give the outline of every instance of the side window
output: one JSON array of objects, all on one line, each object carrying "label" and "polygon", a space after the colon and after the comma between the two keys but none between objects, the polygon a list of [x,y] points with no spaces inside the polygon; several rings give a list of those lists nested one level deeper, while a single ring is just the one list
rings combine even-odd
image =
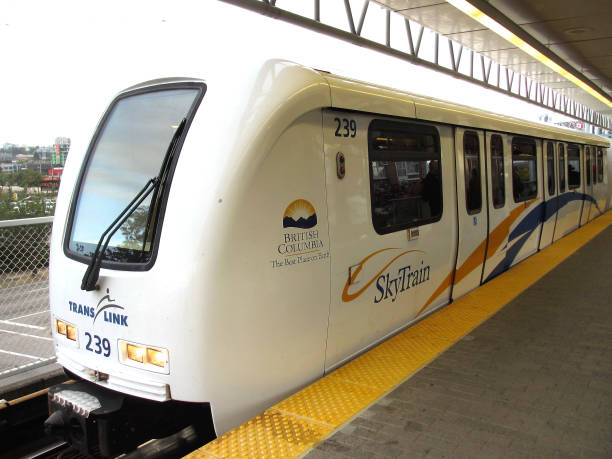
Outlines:
[{"label": "side window", "polygon": [[502,136],[496,134],[491,136],[490,154],[492,193],[492,199],[494,208],[502,208],[505,204],[505,192],[504,169],[503,146]]},{"label": "side window", "polygon": [[604,181],[604,177],[603,156],[603,151],[601,147],[597,148],[597,179],[598,183],[602,183]]},{"label": "side window", "polygon": [[580,153],[578,145],[574,144],[569,144],[567,151],[568,157],[567,164],[568,186],[569,189],[577,189],[580,185]]},{"label": "side window", "polygon": [[372,217],[374,227],[377,233],[384,234],[437,221],[441,218],[443,205],[441,167],[440,141],[437,129],[433,126],[382,120],[373,120],[369,126],[368,139]]},{"label": "side window", "polygon": [[513,192],[514,202],[521,202],[537,197],[537,160],[535,139],[523,137],[514,137],[512,141],[512,160]]},{"label": "side window", "polygon": [[482,207],[481,174],[480,165],[480,157],[479,142],[478,135],[474,132],[468,131],[464,133],[463,142],[465,183],[466,203],[467,213],[471,215],[479,213]]},{"label": "side window", "polygon": [[548,192],[549,196],[553,196],[555,193],[555,185],[554,162],[554,148],[552,142],[547,142],[547,154],[546,158],[547,164],[547,172],[548,188]]},{"label": "side window", "polygon": [[558,163],[559,181],[559,192],[562,193],[566,191],[565,168],[565,153],[564,144],[559,144],[559,159]]},{"label": "side window", "polygon": [[590,147],[586,146],[588,147],[585,147],[585,159],[586,165],[585,163],[586,173],[586,183],[587,185],[591,185],[591,156]]}]

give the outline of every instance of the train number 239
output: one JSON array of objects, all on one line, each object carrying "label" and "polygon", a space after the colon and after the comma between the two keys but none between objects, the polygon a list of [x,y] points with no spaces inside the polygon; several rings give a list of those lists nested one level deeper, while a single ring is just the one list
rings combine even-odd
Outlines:
[{"label": "train number 239", "polygon": [[356,137],[356,133],[357,129],[356,125],[356,121],[352,119],[340,118],[335,117],[334,120],[336,124],[335,137],[349,137],[353,138]]},{"label": "train number 239", "polygon": [[97,354],[103,354],[104,357],[109,357],[111,352],[110,342],[107,338],[103,338],[97,335],[92,335],[87,332],[85,334],[87,339],[86,350],[93,352]]}]

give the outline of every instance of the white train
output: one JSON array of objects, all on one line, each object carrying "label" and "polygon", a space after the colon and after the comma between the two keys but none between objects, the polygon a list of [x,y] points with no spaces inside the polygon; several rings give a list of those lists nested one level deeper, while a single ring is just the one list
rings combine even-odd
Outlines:
[{"label": "white train", "polygon": [[68,426],[73,440],[86,450],[96,444],[108,455],[128,448],[139,432],[164,420],[168,432],[196,419],[211,419],[218,436],[417,320],[457,298],[605,212],[612,204],[610,144],[602,138],[506,117],[345,78],[280,60],[269,60],[228,81],[222,69],[212,69],[206,80],[181,78],[151,81],[126,89],[111,103],[86,151],[71,151],[71,164],[82,163],[64,178],[53,229],[50,274],[51,311],[58,362],[81,383],[52,389],[50,427]]}]

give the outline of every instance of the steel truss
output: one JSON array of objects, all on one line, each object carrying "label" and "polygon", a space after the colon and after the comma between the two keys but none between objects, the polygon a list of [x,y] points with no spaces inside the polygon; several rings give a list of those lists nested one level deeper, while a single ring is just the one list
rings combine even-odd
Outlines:
[{"label": "steel truss", "polygon": [[[356,23],[350,0],[344,0],[347,25],[348,31],[323,23],[321,19],[321,0],[312,0],[312,17],[303,16],[277,7],[276,0],[220,0],[276,19],[291,23],[402,59],[414,64],[426,67],[536,105],[604,129],[612,130],[612,119],[538,82],[512,70],[444,36],[441,38],[446,41],[450,66],[445,66],[441,55],[445,48],[440,42],[440,34],[434,31],[432,60],[424,59],[421,46],[425,27],[407,18],[403,18],[404,25],[408,40],[408,49],[404,50],[397,49],[391,46],[391,10],[372,0],[364,0]],[[370,3],[385,9],[385,43],[381,43],[362,37],[362,31]],[[496,66],[496,72],[491,76],[491,69]],[[468,61],[467,67],[463,59],[467,57]],[[474,71],[480,65],[479,73]]]}]

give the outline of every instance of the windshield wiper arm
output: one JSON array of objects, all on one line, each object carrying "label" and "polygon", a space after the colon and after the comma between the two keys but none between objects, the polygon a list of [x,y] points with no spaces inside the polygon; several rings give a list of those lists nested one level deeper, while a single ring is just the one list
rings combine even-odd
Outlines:
[{"label": "windshield wiper arm", "polygon": [[[178,140],[182,133],[188,119],[183,118],[176,129],[170,142],[160,169],[158,176],[150,179],[127,206],[123,210],[119,215],[106,229],[101,236],[95,251],[82,280],[81,289],[88,291],[96,290],[99,277],[99,273],[103,257],[111,238],[129,217],[140,205],[148,196],[152,191],[158,189],[162,183],[167,177],[169,166],[175,151]],[[105,236],[106,240],[102,246]],[[150,222],[148,222],[147,227],[149,226]]]},{"label": "windshield wiper arm", "polygon": [[106,229],[101,236],[94,253],[82,280],[81,287],[82,290],[91,291],[97,289],[97,282],[99,277],[99,273],[103,255],[107,248],[111,238],[129,217],[140,205],[157,186],[160,178],[156,177],[149,180],[145,185],[127,206],[122,211],[119,215]]}]

